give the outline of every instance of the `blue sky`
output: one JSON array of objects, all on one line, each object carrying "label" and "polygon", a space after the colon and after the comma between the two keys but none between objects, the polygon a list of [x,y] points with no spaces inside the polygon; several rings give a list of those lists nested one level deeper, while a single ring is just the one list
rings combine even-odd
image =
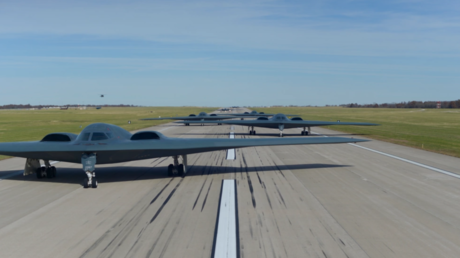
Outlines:
[{"label": "blue sky", "polygon": [[[319,1],[181,1],[125,1],[121,0],[77,1],[7,1],[0,2],[0,104],[65,104],[70,103],[93,104],[128,104],[156,106],[300,105],[319,105],[351,103],[395,102],[411,100],[451,100],[460,98],[460,2],[441,0],[435,1],[413,0],[361,1],[346,0],[336,1],[323,0]],[[103,100],[98,95],[103,93],[107,95]]]}]

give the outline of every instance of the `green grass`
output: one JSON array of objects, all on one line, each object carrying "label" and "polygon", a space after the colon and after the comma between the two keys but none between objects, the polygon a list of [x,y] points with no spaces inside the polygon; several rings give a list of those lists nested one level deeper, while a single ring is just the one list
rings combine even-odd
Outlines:
[{"label": "green grass", "polygon": [[[202,111],[207,112],[213,111],[217,108],[181,107],[140,107],[118,108],[104,108],[98,110],[94,108],[83,110],[68,109],[68,110],[45,109],[41,110],[0,110],[0,142],[26,141],[41,140],[46,134],[56,132],[68,132],[78,134],[86,126],[92,123],[101,122],[113,124],[120,126],[129,131],[169,122],[171,120],[158,120],[142,121],[138,119],[145,118],[179,116],[186,116],[193,113],[197,114]],[[0,159],[7,158],[0,155]],[[132,124],[127,124],[129,119]]]},{"label": "green grass", "polygon": [[367,127],[351,126],[331,126],[327,128],[339,131],[357,134],[362,134],[366,137],[431,151],[458,157],[460,157],[460,109],[389,109],[357,108],[321,107],[322,108],[306,107],[287,107],[285,108],[258,108],[255,110],[270,113],[274,113],[299,114],[303,119],[312,120],[363,122],[369,122],[381,124],[378,126]]}]

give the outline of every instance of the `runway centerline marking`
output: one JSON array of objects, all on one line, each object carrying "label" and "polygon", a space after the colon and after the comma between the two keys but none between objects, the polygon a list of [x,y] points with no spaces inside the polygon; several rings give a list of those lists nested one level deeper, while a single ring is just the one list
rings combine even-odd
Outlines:
[{"label": "runway centerline marking", "polygon": [[[460,175],[455,173],[440,169],[426,165],[413,161],[406,159],[393,155],[383,152],[379,151],[369,148],[365,147],[352,143],[347,143],[350,145],[363,149],[376,153],[392,158],[408,163],[421,167],[440,173],[450,176],[460,179]],[[329,137],[318,133],[314,133],[314,134],[321,135],[324,137]]]},{"label": "runway centerline marking", "polygon": [[[230,160],[235,160],[235,149],[228,149],[227,152],[227,158],[225,159]],[[229,138],[232,139],[234,139],[234,132],[230,132]]]},{"label": "runway centerline marking", "polygon": [[220,204],[218,214],[217,229],[215,238],[214,247],[213,258],[236,258],[238,250],[237,218],[236,191],[236,187],[235,180],[223,180],[221,192]]}]

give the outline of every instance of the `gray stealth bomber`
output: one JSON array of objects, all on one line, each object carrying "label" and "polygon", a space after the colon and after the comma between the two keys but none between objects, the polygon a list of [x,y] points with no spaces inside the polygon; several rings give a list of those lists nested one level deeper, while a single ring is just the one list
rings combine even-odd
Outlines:
[{"label": "gray stealth bomber", "polygon": [[[88,126],[78,135],[70,133],[54,133],[46,135],[41,141],[0,143],[0,154],[4,155],[27,158],[24,175],[35,173],[38,178],[46,177],[51,178],[56,175],[56,168],[50,165],[50,160],[78,163],[82,164],[88,179],[84,183],[85,188],[91,187],[96,188],[97,184],[95,169],[95,164],[107,164],[154,158],[172,156],[175,163],[168,166],[168,176],[179,175],[184,176],[187,170],[187,154],[256,146],[292,145],[313,144],[326,144],[360,142],[364,142],[365,140],[336,137],[330,137],[271,139],[205,139],[169,138],[156,131],[143,131],[133,134],[115,125],[100,123],[96,123]],[[40,166],[40,160],[44,161],[45,166]],[[183,164],[178,164],[180,156]]]},{"label": "gray stealth bomber", "polygon": [[[237,117],[235,116],[231,116],[225,115],[225,116],[214,114],[208,114],[205,112],[201,112],[197,115],[193,114],[191,114],[188,116],[169,117],[149,118],[139,119],[142,120],[173,120],[194,121],[215,121],[219,120],[232,119]],[[184,124],[187,126],[190,124],[186,123]]]},{"label": "gray stealth bomber", "polygon": [[[258,112],[254,110],[250,112],[238,113],[234,113],[222,114],[228,116],[230,115],[233,116],[241,117],[241,120],[244,120],[245,117],[248,118],[268,117],[271,117],[275,115],[276,114],[269,114],[262,112]],[[287,116],[297,116],[299,115],[289,114],[284,114]]]},{"label": "gray stealth bomber", "polygon": [[[303,132],[302,130],[301,135],[309,135],[311,132],[310,128],[314,126],[342,125],[374,126],[376,126],[379,124],[369,123],[347,122],[342,122],[314,121],[304,120],[300,117],[296,117],[289,119],[286,115],[282,114],[277,114],[270,118],[264,117],[260,117],[255,120],[238,121],[240,120],[223,121],[218,124],[226,124],[247,126],[251,128],[250,133],[255,136],[256,132],[253,127],[274,128],[278,128],[280,132],[280,137],[282,137],[282,133],[285,128],[296,128],[303,127]],[[216,122],[214,122],[206,121],[201,124],[212,124]],[[181,121],[175,123],[185,123]],[[194,121],[189,123],[195,123]]]}]

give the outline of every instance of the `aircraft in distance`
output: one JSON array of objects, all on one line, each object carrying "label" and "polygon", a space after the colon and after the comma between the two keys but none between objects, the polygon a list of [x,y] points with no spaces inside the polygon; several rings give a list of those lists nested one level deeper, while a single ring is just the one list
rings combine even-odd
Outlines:
[{"label": "aircraft in distance", "polygon": [[[282,114],[277,114],[270,118],[264,117],[260,117],[255,120],[249,120],[241,121],[237,120],[231,121],[222,121],[218,123],[223,124],[227,124],[247,126],[251,128],[250,132],[249,134],[253,135],[257,134],[253,127],[274,128],[278,128],[280,132],[280,137],[282,137],[283,130],[286,128],[296,128],[303,127],[303,132],[302,130],[301,135],[309,135],[311,132],[310,127],[316,126],[339,125],[348,125],[371,126],[375,126],[379,124],[368,123],[348,122],[342,122],[314,121],[304,120],[300,117],[296,117],[289,119],[286,115]],[[209,121],[203,121],[202,124],[211,124],[216,123]],[[176,122],[177,123],[184,123],[184,121]],[[191,123],[196,123],[194,122],[188,122]]]},{"label": "aircraft in distance", "polygon": [[[215,114],[208,114],[205,112],[201,112],[197,115],[193,114],[191,114],[188,116],[169,117],[149,118],[139,119],[142,120],[175,120],[194,121],[198,121],[217,120],[221,120],[237,118],[234,116],[227,116],[229,115],[224,116]],[[188,123],[183,123],[187,126],[191,124]]]},{"label": "aircraft in distance", "polygon": [[[183,176],[187,173],[187,155],[197,153],[256,146],[319,144],[331,144],[340,143],[363,142],[368,140],[353,139],[340,137],[319,137],[272,139],[226,139],[170,138],[156,131],[143,131],[132,134],[118,126],[102,123],[96,123],[86,126],[79,135],[68,133],[52,133],[45,136],[41,141],[0,143],[0,154],[4,155],[27,158],[23,175],[36,174],[37,178],[51,178],[56,176],[56,168],[50,164],[50,160],[61,161],[81,164],[87,177],[84,182],[85,189],[90,187],[97,188],[95,169],[96,164],[107,164],[155,158],[172,156],[175,163],[168,166],[168,176],[178,175]],[[44,166],[40,166],[40,160],[44,160]],[[179,164],[179,157],[182,157],[182,164]]]},{"label": "aircraft in distance", "polygon": [[[240,113],[236,113],[222,114],[225,115],[229,115],[233,116],[242,117],[241,121],[242,120],[245,120],[242,118],[246,117],[251,118],[266,117],[270,117],[276,115],[274,114],[267,114],[263,112],[258,112],[254,110],[255,111]],[[285,115],[288,116],[297,116],[299,115],[287,114]]]}]

